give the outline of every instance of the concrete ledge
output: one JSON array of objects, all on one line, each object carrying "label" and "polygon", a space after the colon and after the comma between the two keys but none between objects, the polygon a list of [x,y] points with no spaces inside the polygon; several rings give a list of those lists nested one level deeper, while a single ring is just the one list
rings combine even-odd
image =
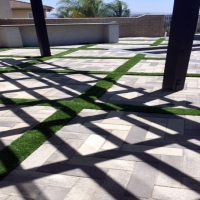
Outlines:
[{"label": "concrete ledge", "polygon": [[[51,24],[47,25],[47,28],[49,40],[51,46],[57,46],[77,44],[90,43],[117,43],[119,38],[119,25],[114,22],[110,23],[81,23],[59,24]],[[11,47],[30,46],[34,47],[39,45],[38,43],[34,24],[33,26],[31,23],[30,25],[4,25],[0,26],[0,38],[2,38],[2,42],[4,40],[9,41],[9,46],[7,43],[1,42],[1,47]],[[20,34],[13,34],[12,29],[18,29]],[[11,40],[10,35],[12,35],[15,41]],[[18,46],[16,46],[15,42],[19,42]],[[6,30],[8,34],[3,34]]]}]

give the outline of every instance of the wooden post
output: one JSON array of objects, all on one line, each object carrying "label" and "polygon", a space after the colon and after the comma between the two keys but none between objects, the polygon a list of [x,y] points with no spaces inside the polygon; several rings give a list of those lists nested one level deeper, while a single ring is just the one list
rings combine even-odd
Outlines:
[{"label": "wooden post", "polygon": [[172,18],[170,33],[169,42],[165,67],[163,85],[163,89],[175,91],[181,90],[184,88],[185,80],[187,72],[192,46],[198,18],[200,4],[200,0],[175,0]]},{"label": "wooden post", "polygon": [[37,36],[38,40],[39,48],[40,48],[41,56],[51,56],[49,41],[48,36],[45,19],[43,7],[42,0],[30,0],[33,14],[36,31]]}]

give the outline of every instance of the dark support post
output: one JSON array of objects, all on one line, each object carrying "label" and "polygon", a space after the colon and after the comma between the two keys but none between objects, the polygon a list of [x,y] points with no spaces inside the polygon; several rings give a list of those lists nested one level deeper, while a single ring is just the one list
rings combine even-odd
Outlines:
[{"label": "dark support post", "polygon": [[184,89],[185,80],[191,52],[195,32],[197,24],[198,17],[200,4],[200,0],[175,0],[172,19],[170,32],[169,43],[167,53],[166,63],[165,67],[163,85],[163,89],[171,90],[176,91]]},{"label": "dark support post", "polygon": [[51,56],[49,41],[47,31],[45,19],[43,7],[42,0],[30,0],[33,14],[36,31],[37,36],[38,40],[39,48],[40,48],[41,56]]}]

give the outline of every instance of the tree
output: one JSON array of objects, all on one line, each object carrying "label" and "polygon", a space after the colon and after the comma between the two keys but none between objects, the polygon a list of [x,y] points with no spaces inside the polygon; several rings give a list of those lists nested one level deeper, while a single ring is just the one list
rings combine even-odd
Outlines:
[{"label": "tree", "polygon": [[105,9],[105,5],[103,2],[103,0],[60,0],[57,5],[59,5],[58,9],[57,7],[57,12],[56,16],[60,18],[66,18],[64,17],[75,18],[94,17],[104,17],[106,14]]},{"label": "tree", "polygon": [[106,9],[108,13],[108,16],[111,17],[129,17],[130,15],[130,9],[129,9],[127,4],[125,2],[118,0],[114,0],[113,2],[109,3],[106,5]]}]

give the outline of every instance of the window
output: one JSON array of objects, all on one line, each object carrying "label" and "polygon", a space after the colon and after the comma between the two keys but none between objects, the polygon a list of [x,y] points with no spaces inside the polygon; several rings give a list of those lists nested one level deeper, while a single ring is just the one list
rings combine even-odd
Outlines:
[{"label": "window", "polygon": [[33,18],[33,13],[26,13],[28,14],[28,18]]}]

